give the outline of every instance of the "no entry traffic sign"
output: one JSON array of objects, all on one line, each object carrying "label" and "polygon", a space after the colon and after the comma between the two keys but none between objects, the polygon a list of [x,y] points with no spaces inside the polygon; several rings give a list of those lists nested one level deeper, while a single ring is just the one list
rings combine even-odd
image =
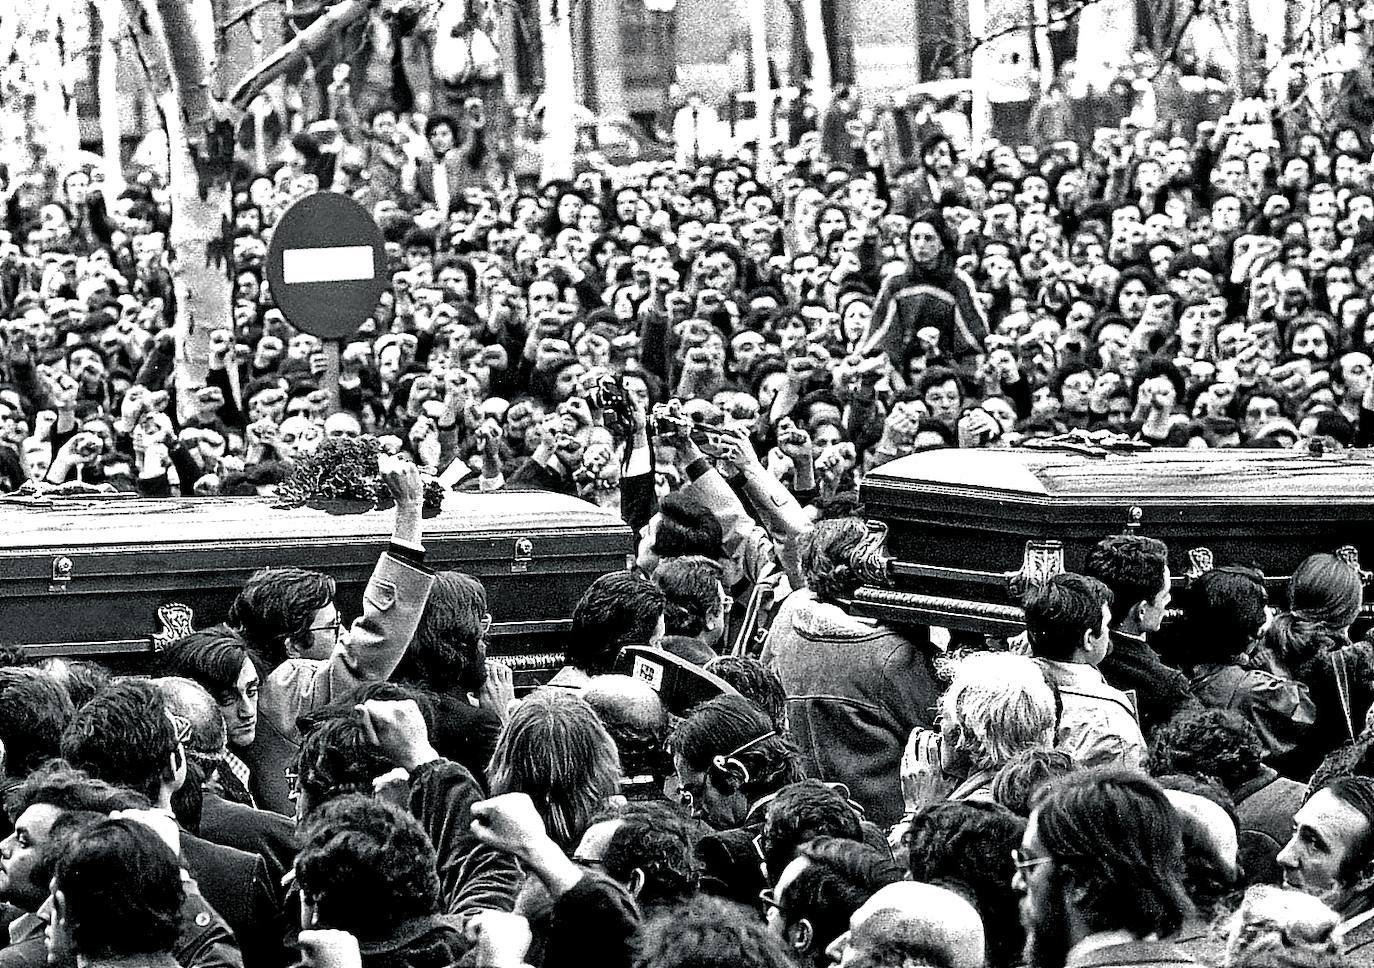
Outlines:
[{"label": "no entry traffic sign", "polygon": [[373,312],[389,281],[383,234],[364,207],[345,195],[323,191],[301,198],[284,213],[274,229],[266,258],[266,273],[275,303],[292,326],[322,339],[342,339],[352,335]]}]

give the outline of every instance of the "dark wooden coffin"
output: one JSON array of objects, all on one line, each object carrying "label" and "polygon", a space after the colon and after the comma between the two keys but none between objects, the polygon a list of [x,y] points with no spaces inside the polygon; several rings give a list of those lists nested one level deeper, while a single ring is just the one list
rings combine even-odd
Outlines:
[{"label": "dark wooden coffin", "polygon": [[[221,621],[242,583],[259,567],[292,565],[326,572],[338,581],[337,605],[347,622],[361,613],[361,593],[392,531],[394,510],[345,513],[343,508],[279,508],[268,498],[113,498],[0,499],[0,639],[29,646],[35,654],[91,656],[136,669],[168,622],[185,621],[178,604],[190,608],[196,629]],[[576,499],[543,491],[448,495],[442,511],[425,519],[424,540],[432,567],[469,572],[485,584],[493,617],[492,654],[509,657],[517,672],[535,672],[559,665],[573,606],[595,577],[633,564],[633,535],[617,515]]]},{"label": "dark wooden coffin", "polygon": [[1030,585],[1062,570],[1079,571],[1091,546],[1107,535],[1132,531],[1167,542],[1175,586],[1209,567],[1237,563],[1257,565],[1267,577],[1273,601],[1280,605],[1289,574],[1308,554],[1339,551],[1365,563],[1374,559],[1374,451],[1316,456],[1265,450],[1165,450],[1091,457],[1071,453],[1012,450],[938,450],[889,462],[865,477],[859,493],[874,524],[874,539],[859,560],[867,584],[855,595],[854,610],[884,620],[1002,634],[1021,627],[1019,600]]}]

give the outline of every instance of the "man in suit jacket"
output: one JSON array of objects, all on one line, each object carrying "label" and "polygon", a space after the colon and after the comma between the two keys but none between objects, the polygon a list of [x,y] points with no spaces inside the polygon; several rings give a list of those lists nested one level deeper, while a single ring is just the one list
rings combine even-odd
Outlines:
[{"label": "man in suit jacket", "polygon": [[[62,755],[71,765],[109,783],[135,791],[148,798],[155,810],[172,817],[172,797],[187,779],[187,760],[184,746],[191,734],[189,721],[169,709],[158,686],[148,680],[128,680],[108,686],[73,717],[62,737]],[[287,964],[282,909],[263,857],[211,843],[182,830],[179,837],[182,863],[199,884],[207,902],[230,924],[243,952],[245,968],[280,968]]]},{"label": "man in suit jacket", "polygon": [[[188,678],[170,676],[155,680],[169,709],[189,722],[191,735],[185,748],[189,759],[200,768],[199,773],[207,778],[200,793],[201,801],[200,819],[195,832],[209,842],[258,855],[266,862],[270,883],[276,891],[282,878],[292,867],[296,851],[294,822],[283,815],[226,799],[216,788],[215,780],[225,768],[224,761],[228,748],[225,720],[215,699],[203,685]],[[185,654],[191,650],[177,648],[207,633],[197,633],[168,650]]]},{"label": "man in suit jacket", "polygon": [[[134,792],[120,789],[62,765],[37,770],[10,792],[6,806],[16,814],[16,833],[0,859],[4,875],[0,898],[15,906],[20,915],[7,926],[7,945],[0,949],[0,966],[6,968],[73,968],[72,964],[50,961],[44,935],[53,915],[49,891],[53,867],[68,845],[113,810],[145,809],[148,801]],[[201,894],[196,881],[187,874],[182,878],[185,895],[179,912],[178,937],[171,953],[182,968],[243,968],[243,957],[230,927]]]},{"label": "man in suit jacket", "polygon": [[[416,466],[400,458],[382,457],[382,476],[396,502],[396,520],[390,544],[380,557],[363,595],[364,613],[346,630],[332,598],[333,580],[299,569],[264,569],[254,574],[230,609],[229,623],[241,632],[251,648],[276,663],[264,677],[257,703],[255,738],[243,755],[252,771],[251,789],[260,806],[291,816],[295,810],[285,778],[300,746],[299,718],[347,696],[360,685],[389,679],[415,633],[435,575],[425,564],[422,531],[423,489]],[[318,598],[295,602],[284,588],[313,584],[325,590]]]}]

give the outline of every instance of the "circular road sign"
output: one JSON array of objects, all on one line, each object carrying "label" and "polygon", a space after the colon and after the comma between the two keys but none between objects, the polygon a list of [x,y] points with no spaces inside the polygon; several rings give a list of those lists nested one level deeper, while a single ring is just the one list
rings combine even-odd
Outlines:
[{"label": "circular road sign", "polygon": [[321,191],[301,198],[284,213],[273,231],[266,259],[266,273],[276,305],[294,327],[322,339],[343,339],[352,335],[373,312],[389,281],[383,233],[363,206],[343,194]]}]

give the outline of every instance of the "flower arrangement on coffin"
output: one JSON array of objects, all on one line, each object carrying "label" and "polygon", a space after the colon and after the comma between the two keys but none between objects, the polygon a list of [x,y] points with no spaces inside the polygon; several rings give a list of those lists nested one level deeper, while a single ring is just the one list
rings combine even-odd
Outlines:
[{"label": "flower arrangement on coffin", "polygon": [[[377,438],[370,436],[326,438],[314,452],[300,455],[292,475],[277,487],[278,506],[289,507],[352,502],[367,505],[359,510],[390,506],[393,502],[379,472],[378,457],[385,452]],[[437,480],[430,478],[425,480],[424,509],[428,512],[437,512],[443,504],[443,488]]]}]

